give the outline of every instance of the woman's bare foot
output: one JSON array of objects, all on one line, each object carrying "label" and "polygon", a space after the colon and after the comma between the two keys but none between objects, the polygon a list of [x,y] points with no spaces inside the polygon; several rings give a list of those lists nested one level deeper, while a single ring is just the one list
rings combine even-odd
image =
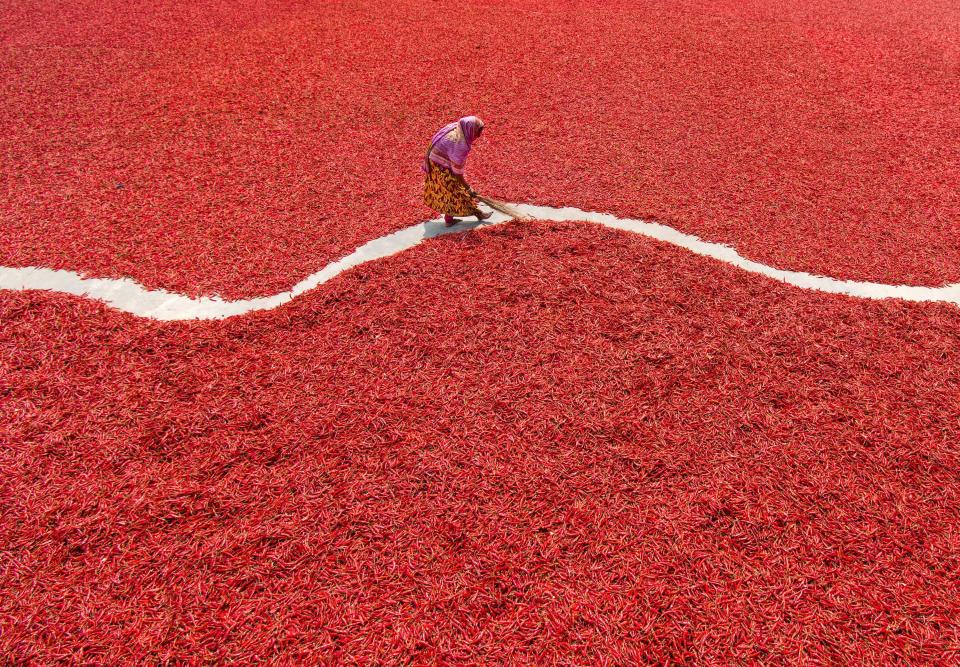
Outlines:
[{"label": "woman's bare foot", "polygon": [[444,219],[445,225],[449,227],[455,225],[460,220],[450,215],[444,215]]},{"label": "woman's bare foot", "polygon": [[475,214],[478,221],[482,221],[486,220],[492,216],[492,212],[483,212],[478,210],[476,214]]}]

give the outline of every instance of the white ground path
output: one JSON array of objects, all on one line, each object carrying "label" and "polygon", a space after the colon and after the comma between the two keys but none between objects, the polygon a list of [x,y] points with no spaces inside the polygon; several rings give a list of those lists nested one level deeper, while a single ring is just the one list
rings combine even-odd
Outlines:
[{"label": "white ground path", "polygon": [[[439,220],[427,221],[365,243],[350,254],[298,282],[289,290],[275,295],[230,301],[215,296],[194,298],[161,290],[150,290],[131,279],[87,278],[75,272],[35,267],[0,267],[0,290],[47,290],[76,295],[104,302],[112,307],[137,316],[160,320],[220,319],[256,311],[273,309],[330,280],[350,268],[407,250],[432,237],[503,223],[508,218],[497,213],[485,223],[464,223],[448,228]],[[607,227],[639,234],[675,245],[693,252],[800,288],[869,299],[891,298],[919,302],[946,302],[960,305],[960,283],[936,287],[913,286],[839,280],[807,273],[777,269],[742,257],[734,248],[722,244],[709,242],[662,224],[575,209],[522,205],[514,206],[529,217],[541,220],[593,222]]]}]

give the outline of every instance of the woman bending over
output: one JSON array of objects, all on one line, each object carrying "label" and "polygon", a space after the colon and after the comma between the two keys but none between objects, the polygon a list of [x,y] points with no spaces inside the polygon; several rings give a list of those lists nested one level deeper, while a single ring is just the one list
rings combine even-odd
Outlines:
[{"label": "woman bending over", "polygon": [[455,216],[465,216],[472,215],[481,221],[490,217],[491,213],[480,211],[476,203],[476,194],[466,182],[463,176],[466,159],[474,142],[481,136],[484,126],[483,122],[476,116],[467,116],[440,129],[431,140],[422,169],[425,173],[424,201],[427,206],[444,215],[445,222],[449,227],[459,222]]}]

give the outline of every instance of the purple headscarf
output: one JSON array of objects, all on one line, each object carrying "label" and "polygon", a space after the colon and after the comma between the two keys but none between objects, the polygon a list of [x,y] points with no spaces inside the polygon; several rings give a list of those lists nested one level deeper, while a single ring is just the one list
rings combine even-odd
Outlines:
[{"label": "purple headscarf", "polygon": [[445,126],[436,133],[431,140],[432,149],[421,168],[425,172],[429,171],[428,161],[436,165],[450,170],[462,176],[465,162],[473,142],[483,128],[483,121],[475,116],[468,116]]}]

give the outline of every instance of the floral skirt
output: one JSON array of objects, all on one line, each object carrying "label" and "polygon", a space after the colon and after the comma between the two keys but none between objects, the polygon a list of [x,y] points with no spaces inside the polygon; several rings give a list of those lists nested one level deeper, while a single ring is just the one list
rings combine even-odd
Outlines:
[{"label": "floral skirt", "polygon": [[476,214],[478,210],[476,204],[465,186],[448,170],[437,166],[431,163],[425,179],[424,190],[424,203],[432,209],[440,213],[455,216],[464,216]]}]

